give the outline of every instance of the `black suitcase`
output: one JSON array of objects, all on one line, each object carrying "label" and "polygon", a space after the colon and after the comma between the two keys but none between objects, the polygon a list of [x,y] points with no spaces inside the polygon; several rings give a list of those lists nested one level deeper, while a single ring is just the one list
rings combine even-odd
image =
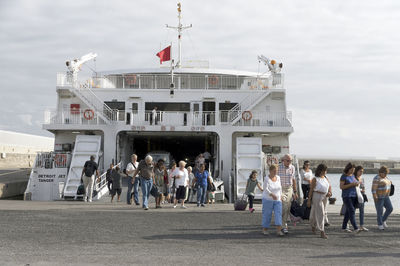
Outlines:
[{"label": "black suitcase", "polygon": [[243,194],[242,198],[235,201],[234,206],[234,210],[237,211],[244,211],[247,207],[248,202],[247,199],[247,195],[245,194]]}]

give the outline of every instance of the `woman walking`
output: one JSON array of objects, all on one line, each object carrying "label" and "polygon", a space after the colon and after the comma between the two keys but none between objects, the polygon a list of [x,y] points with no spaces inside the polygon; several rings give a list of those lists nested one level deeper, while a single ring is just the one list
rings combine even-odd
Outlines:
[{"label": "woman walking", "polygon": [[253,170],[250,175],[248,180],[247,181],[245,194],[248,196],[249,202],[249,210],[252,214],[255,210],[253,207],[253,203],[255,195],[255,190],[257,186],[259,189],[259,190],[263,191],[263,190],[258,180],[257,179],[257,171],[255,170]]},{"label": "woman walking", "polygon": [[304,161],[303,167],[304,168],[300,169],[300,175],[302,180],[302,184],[301,186],[303,194],[303,200],[306,200],[308,197],[310,189],[311,182],[313,178],[313,174],[311,169],[310,168],[310,163],[307,159],[306,161]]},{"label": "woman walking", "polygon": [[168,170],[168,184],[169,186],[167,200],[171,203],[173,203],[174,202],[176,189],[174,173],[176,169],[176,164],[177,163],[173,162],[171,164],[171,169]]},{"label": "woman walking", "polygon": [[[386,166],[382,166],[379,170],[379,174],[374,177],[372,185],[372,193],[375,204],[377,215],[377,219],[378,229],[383,230],[388,227],[386,222],[393,209],[389,196],[391,188],[392,182],[386,177],[390,170]],[[383,215],[383,208],[386,208],[385,212]]]},{"label": "woman walking", "polygon": [[356,188],[359,184],[359,183],[355,178],[353,174],[355,169],[354,164],[348,163],[344,169],[343,173],[340,179],[340,188],[342,191],[342,197],[346,210],[343,221],[342,226],[342,230],[346,232],[352,232],[347,226],[349,219],[354,229],[355,234],[360,232],[355,219],[355,209],[357,201],[357,197]]},{"label": "woman walking", "polygon": [[321,238],[326,239],[328,238],[325,232],[324,226],[325,224],[325,208],[324,199],[329,195],[330,191],[330,184],[326,177],[327,170],[327,166],[324,164],[319,164],[316,170],[315,178],[313,178],[311,183],[307,205],[309,207],[311,207],[310,220],[310,224],[312,228],[313,233],[316,233],[317,229],[320,233]]},{"label": "woman walking", "polygon": [[191,202],[191,195],[193,198],[194,190],[193,192],[194,182],[194,175],[192,171],[192,167],[190,166],[187,167],[187,168],[189,180],[187,188],[187,195],[185,199],[186,200],[189,202]]},{"label": "woman walking", "polygon": [[184,205],[186,193],[186,188],[185,186],[187,182],[188,178],[188,172],[186,168],[185,167],[186,163],[184,161],[180,161],[179,164],[179,168],[175,169],[174,173],[173,174],[175,178],[175,185],[177,189],[176,192],[176,196],[174,202],[174,207],[175,209],[179,200],[181,203],[181,208],[187,209],[185,208],[188,208]]},{"label": "woman walking", "polygon": [[[359,187],[364,198],[365,199],[366,198],[365,193],[365,185],[364,180],[362,176],[364,169],[362,166],[357,166],[355,169],[355,176],[356,180],[360,183]],[[369,230],[365,227],[364,226],[364,201],[358,203],[359,213],[360,226],[360,230],[364,231],[368,231]]]},{"label": "woman walking", "polygon": [[154,168],[154,172],[155,186],[156,186],[159,193],[159,195],[156,199],[156,208],[161,208],[161,203],[163,196],[166,191],[165,181],[165,177],[167,174],[164,164],[164,162],[161,158],[157,163],[155,170]]},{"label": "woman walking", "polygon": [[262,208],[262,218],[263,234],[268,234],[268,228],[269,230],[272,214],[274,212],[275,223],[278,236],[283,236],[282,227],[282,200],[281,202],[282,188],[280,178],[277,174],[278,166],[273,164],[269,169],[269,174],[264,179],[263,189]]},{"label": "woman walking", "polygon": [[205,203],[207,190],[208,180],[209,174],[207,170],[205,170],[205,165],[201,164],[199,169],[200,170],[195,173],[195,178],[194,182],[196,183],[197,189],[197,207],[205,207]]}]

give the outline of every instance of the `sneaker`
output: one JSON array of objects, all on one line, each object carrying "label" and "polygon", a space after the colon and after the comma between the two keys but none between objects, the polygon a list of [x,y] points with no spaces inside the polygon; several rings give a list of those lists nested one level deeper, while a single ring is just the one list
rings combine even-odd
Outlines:
[{"label": "sneaker", "polygon": [[89,199],[88,202],[92,202],[92,199]]},{"label": "sneaker", "polygon": [[200,203],[197,203],[197,207],[200,207]]},{"label": "sneaker", "polygon": [[201,204],[201,207],[205,207],[205,205],[203,204]]},{"label": "sneaker", "polygon": [[263,232],[262,230],[263,235],[269,235],[269,234],[268,230],[263,229]]},{"label": "sneaker", "polygon": [[135,203],[137,206],[141,204],[139,202],[135,202]]},{"label": "sneaker", "polygon": [[363,231],[368,232],[369,231],[366,227],[362,226],[359,228]]},{"label": "sneaker", "polygon": [[150,208],[146,207],[145,206],[144,210],[148,210]]},{"label": "sneaker", "polygon": [[385,229],[383,225],[378,225],[378,229],[380,230],[384,230]]},{"label": "sneaker", "polygon": [[279,236],[284,236],[284,233],[282,231],[278,231],[277,234]]},{"label": "sneaker", "polygon": [[182,209],[187,209],[187,207],[185,206],[181,206]]},{"label": "sneaker", "polygon": [[82,200],[85,202],[87,202],[87,199],[85,198]]},{"label": "sneaker", "polygon": [[174,205],[173,208],[176,208],[178,206]]},{"label": "sneaker", "polygon": [[362,231],[359,227],[358,229],[354,230],[354,234],[357,234],[361,232]]},{"label": "sneaker", "polygon": [[388,226],[386,222],[387,221],[383,222],[383,226],[384,228],[388,228]]},{"label": "sneaker", "polygon": [[285,234],[285,235],[289,233],[287,228],[283,228],[281,231],[283,231],[281,232]]},{"label": "sneaker", "polygon": [[351,233],[352,231],[352,230],[348,228],[342,229],[344,231],[342,232]]}]

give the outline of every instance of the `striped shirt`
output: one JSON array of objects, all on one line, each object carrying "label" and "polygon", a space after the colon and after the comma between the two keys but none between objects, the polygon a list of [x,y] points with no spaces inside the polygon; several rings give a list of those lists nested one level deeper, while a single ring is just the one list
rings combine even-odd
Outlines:
[{"label": "striped shirt", "polygon": [[385,177],[386,178],[382,178],[378,175],[374,177],[372,185],[372,193],[374,198],[376,198],[380,199],[389,196],[391,188],[391,181]]},{"label": "striped shirt", "polygon": [[285,167],[283,163],[279,165],[278,170],[278,174],[276,175],[280,176],[281,183],[282,187],[292,186],[293,184],[293,180],[295,177],[295,167],[292,165],[288,166],[290,167]]}]

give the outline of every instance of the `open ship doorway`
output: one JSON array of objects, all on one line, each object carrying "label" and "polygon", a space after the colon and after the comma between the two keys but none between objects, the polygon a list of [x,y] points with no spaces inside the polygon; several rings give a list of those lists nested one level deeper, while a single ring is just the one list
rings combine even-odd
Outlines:
[{"label": "open ship doorway", "polygon": [[[196,157],[201,153],[209,152],[210,156],[208,160],[209,164],[207,165],[214,177],[218,177],[219,171],[219,138],[216,133],[208,132],[147,132],[125,131],[119,133],[117,137],[117,158],[124,163],[124,168],[130,160],[131,154],[138,154],[138,160],[143,159],[150,152],[165,152],[170,153],[173,161],[178,162],[182,160],[187,161],[187,166],[191,165],[194,169]],[[208,157],[206,153],[206,159]]]}]

